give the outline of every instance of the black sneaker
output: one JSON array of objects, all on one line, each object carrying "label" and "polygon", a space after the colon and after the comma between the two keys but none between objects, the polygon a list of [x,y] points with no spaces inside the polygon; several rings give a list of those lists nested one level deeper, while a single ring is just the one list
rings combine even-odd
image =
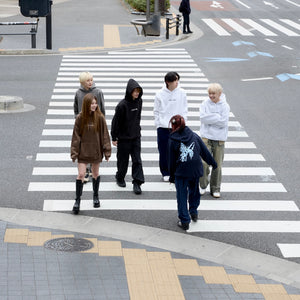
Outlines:
[{"label": "black sneaker", "polygon": [[133,190],[135,194],[141,194],[142,192],[140,185],[136,183],[133,183]]},{"label": "black sneaker", "polygon": [[126,183],[124,179],[122,180],[118,180],[116,176],[115,179],[116,177],[116,182],[119,187],[126,187]]},{"label": "black sneaker", "polygon": [[177,225],[184,230],[188,230],[189,228],[189,223],[181,223],[181,221],[179,221],[178,220]]},{"label": "black sneaker", "polygon": [[89,172],[86,172],[84,179],[84,183],[86,183],[90,181],[90,179]]},{"label": "black sneaker", "polygon": [[196,214],[191,214],[191,217],[192,221],[197,222],[198,218],[198,215]]}]

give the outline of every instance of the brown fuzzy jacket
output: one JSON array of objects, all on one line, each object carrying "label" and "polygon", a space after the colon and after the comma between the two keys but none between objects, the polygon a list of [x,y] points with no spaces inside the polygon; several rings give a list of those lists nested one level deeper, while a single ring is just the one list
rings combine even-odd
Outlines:
[{"label": "brown fuzzy jacket", "polygon": [[106,160],[111,156],[111,144],[106,122],[105,118],[101,112],[100,119],[100,128],[99,132],[95,132],[92,128],[85,128],[82,135],[80,135],[80,131],[81,113],[76,117],[72,138],[71,147],[71,158],[74,163],[77,158],[78,163],[100,163],[105,155]]}]

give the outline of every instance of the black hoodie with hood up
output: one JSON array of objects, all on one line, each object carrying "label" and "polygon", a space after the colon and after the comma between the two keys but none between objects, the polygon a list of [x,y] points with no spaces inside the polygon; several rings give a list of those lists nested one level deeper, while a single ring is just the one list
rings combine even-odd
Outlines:
[{"label": "black hoodie with hood up", "polygon": [[[115,114],[112,120],[111,127],[111,133],[112,141],[123,140],[131,140],[137,138],[141,136],[141,129],[140,125],[142,105],[142,99],[143,91],[140,85],[133,79],[129,79],[126,89],[125,98],[119,102],[115,109]],[[141,90],[137,99],[133,99],[131,94],[135,88],[140,88]]]}]

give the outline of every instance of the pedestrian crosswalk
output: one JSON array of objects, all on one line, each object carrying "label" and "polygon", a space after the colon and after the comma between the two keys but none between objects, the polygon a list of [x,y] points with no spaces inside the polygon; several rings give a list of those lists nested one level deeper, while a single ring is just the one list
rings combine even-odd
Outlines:
[{"label": "pedestrian crosswalk", "polygon": [[[144,87],[142,121],[142,158],[146,182],[142,187],[143,193],[139,197],[132,192],[131,177],[131,166],[128,171],[126,189],[116,185],[114,176],[116,171],[116,148],[109,162],[103,162],[100,166],[101,183],[100,190],[101,207],[96,209],[91,206],[92,187],[90,182],[85,185],[81,207],[81,211],[96,210],[132,210],[136,211],[147,210],[154,211],[177,210],[174,185],[163,182],[159,171],[156,138],[156,130],[154,126],[153,107],[154,93],[165,84],[163,79],[166,72],[176,70],[181,76],[180,84],[187,92],[189,110],[187,125],[198,133],[200,125],[199,114],[199,105],[206,97],[206,91],[209,81],[187,51],[182,48],[151,49],[123,52],[114,51],[101,55],[67,55],[63,57],[45,121],[28,191],[32,193],[40,193],[44,198],[44,211],[71,211],[75,194],[75,180],[77,173],[76,165],[70,160],[70,143],[74,123],[73,102],[75,92],[79,85],[78,76],[80,72],[88,70],[93,73],[96,86],[102,89],[105,98],[106,118],[109,129],[116,104],[123,98],[128,79],[132,77]],[[278,182],[276,175],[250,138],[240,122],[231,111],[229,125],[229,136],[226,147],[223,171],[222,194],[223,199],[216,201],[207,196],[201,201],[200,210],[213,211],[300,212],[294,201],[284,199],[287,192],[282,183]],[[247,221],[243,227],[236,225],[242,220],[210,220],[200,221],[190,227],[190,232],[277,232],[280,225],[284,232],[300,232],[300,222],[273,220]]]},{"label": "pedestrian crosswalk", "polygon": [[269,36],[267,37],[282,35],[290,37],[300,37],[300,25],[299,20],[295,21],[288,19],[276,19],[275,21],[270,19],[257,19],[253,20],[248,18],[234,18],[236,19],[228,18],[202,18],[203,23],[219,36],[230,36],[236,33],[242,36]]}]

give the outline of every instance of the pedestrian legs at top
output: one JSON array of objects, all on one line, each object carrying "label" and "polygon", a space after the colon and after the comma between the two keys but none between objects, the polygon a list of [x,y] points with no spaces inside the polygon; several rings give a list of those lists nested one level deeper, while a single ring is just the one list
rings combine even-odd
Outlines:
[{"label": "pedestrian legs at top", "polygon": [[192,31],[190,29],[190,17],[188,13],[184,13],[183,16],[183,33],[185,34],[192,33]]},{"label": "pedestrian legs at top", "polygon": [[217,168],[211,171],[210,181],[209,178],[210,170],[208,165],[203,161],[202,160],[203,166],[203,175],[200,179],[200,188],[204,191],[207,187],[209,183],[210,185],[210,194],[217,198],[220,197],[221,184],[222,176],[222,166],[224,158],[224,147],[225,143],[221,141],[216,141],[210,140],[203,138],[203,141],[212,155],[216,162],[217,162],[218,166]]}]

